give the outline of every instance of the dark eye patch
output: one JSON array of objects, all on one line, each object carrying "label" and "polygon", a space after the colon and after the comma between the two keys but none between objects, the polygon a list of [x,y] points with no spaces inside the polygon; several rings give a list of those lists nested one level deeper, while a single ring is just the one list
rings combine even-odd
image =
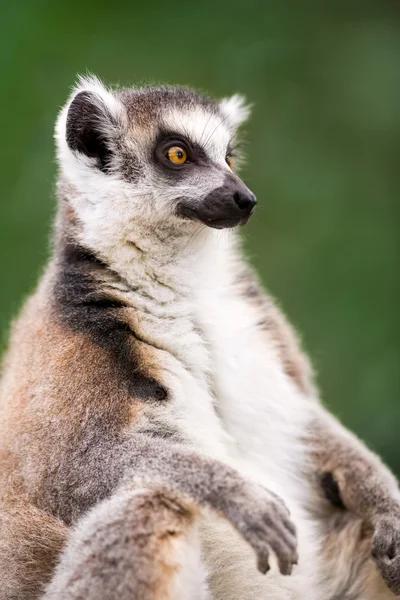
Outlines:
[{"label": "dark eye patch", "polygon": [[[154,158],[157,165],[171,172],[175,172],[187,170],[191,165],[202,166],[208,166],[211,162],[202,146],[193,142],[186,137],[174,132],[161,131],[156,141],[154,148]],[[171,162],[167,157],[168,149],[173,146],[180,146],[187,154],[187,161],[181,165],[177,165]]]}]

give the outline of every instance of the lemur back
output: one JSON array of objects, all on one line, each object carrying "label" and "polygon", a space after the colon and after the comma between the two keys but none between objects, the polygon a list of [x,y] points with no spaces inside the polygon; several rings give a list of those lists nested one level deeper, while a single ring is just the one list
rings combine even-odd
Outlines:
[{"label": "lemur back", "polygon": [[386,468],[320,406],[309,365],[290,326],[245,262],[235,228],[248,222],[257,200],[234,171],[240,160],[236,131],[250,112],[239,96],[216,102],[185,89],[168,87],[109,91],[96,79],[82,80],[60,115],[56,131],[59,164],[58,207],[52,256],[43,278],[14,326],[0,389],[1,439],[0,572],[4,581],[0,599],[42,599],[232,600],[262,598],[273,600],[384,600],[399,592],[400,507],[397,483]]}]

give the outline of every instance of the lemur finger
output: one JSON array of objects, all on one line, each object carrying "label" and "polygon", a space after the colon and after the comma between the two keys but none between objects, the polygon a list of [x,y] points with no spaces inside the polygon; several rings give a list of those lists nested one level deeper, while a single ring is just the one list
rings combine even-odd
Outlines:
[{"label": "lemur finger", "polygon": [[291,518],[289,512],[283,512],[277,504],[274,509],[276,517],[274,521],[276,524],[280,524],[293,536],[297,535],[296,527]]},{"label": "lemur finger", "polygon": [[271,517],[269,514],[264,516],[263,523],[266,528],[266,533],[273,531],[276,536],[292,551],[296,549],[297,545],[297,539],[295,526],[289,521],[283,521],[279,517],[275,518]]},{"label": "lemur finger", "polygon": [[282,556],[278,558],[279,569],[282,575],[290,576],[292,573],[293,567],[293,563],[291,562],[289,557],[282,557]]},{"label": "lemur finger", "polygon": [[292,571],[292,566],[298,563],[297,544],[295,537],[287,537],[283,536],[282,532],[271,530],[271,528],[264,525],[264,527],[248,529],[246,533],[246,538],[256,551],[258,557],[267,556],[267,552],[266,547],[270,548],[276,555],[280,571],[283,575],[290,575]]},{"label": "lemur finger", "polygon": [[265,488],[263,488],[276,503],[276,505],[280,507],[282,511],[286,513],[289,517],[290,515],[290,511],[283,499],[277,494],[274,492]]},{"label": "lemur finger", "polygon": [[292,573],[293,565],[297,564],[298,560],[298,556],[296,551],[286,547],[279,538],[272,538],[270,544],[272,549],[276,555],[278,562],[279,569],[282,575],[289,575]]},{"label": "lemur finger", "polygon": [[378,524],[374,535],[371,553],[382,576],[387,585],[395,595],[400,595],[400,521],[396,515],[392,517],[390,515],[382,518]]},{"label": "lemur finger", "polygon": [[257,568],[262,574],[266,574],[270,569],[269,558],[269,553],[267,549],[266,548],[263,552],[258,554]]}]

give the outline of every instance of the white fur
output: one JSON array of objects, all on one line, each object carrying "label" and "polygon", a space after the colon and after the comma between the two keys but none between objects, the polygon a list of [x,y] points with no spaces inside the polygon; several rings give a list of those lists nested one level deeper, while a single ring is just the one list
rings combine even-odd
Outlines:
[{"label": "white fur", "polygon": [[[256,326],[258,314],[232,295],[230,255],[232,251],[232,234],[228,232],[211,232],[207,230],[191,242],[189,235],[178,242],[182,252],[175,258],[176,248],[159,247],[154,240],[152,250],[148,249],[147,264],[130,260],[125,265],[118,254],[112,256],[112,265],[131,283],[140,281],[147,294],[166,299],[165,290],[158,287],[150,273],[157,273],[157,278],[180,291],[175,297],[171,296],[162,316],[154,312],[154,304],[149,300],[142,314],[138,295],[131,292],[125,296],[137,309],[146,339],[165,350],[156,352],[165,383],[173,392],[173,401],[169,404],[170,418],[200,451],[231,464],[243,473],[282,495],[295,517],[300,536],[300,553],[302,563],[291,578],[282,578],[276,568],[265,578],[256,571],[254,554],[228,525],[214,523],[210,530],[204,524],[204,541],[207,545],[206,563],[210,572],[212,590],[217,600],[265,598],[273,600],[320,598],[310,585],[313,580],[317,559],[309,534],[312,528],[301,522],[301,511],[296,502],[308,493],[299,475],[304,458],[299,435],[306,425],[308,416],[304,408],[304,400],[282,372],[279,361],[261,339]],[[228,578],[226,565],[236,565]],[[195,331],[199,326],[205,334],[205,340]],[[224,571],[226,579],[224,585],[219,581]]]},{"label": "white fur", "polygon": [[171,594],[171,600],[211,600],[211,598],[207,583],[207,571],[202,557],[201,541],[198,526],[197,524],[190,528],[188,535],[182,541],[178,539],[175,548],[176,558],[180,568],[174,582],[174,589]]},{"label": "white fur", "polygon": [[[115,175],[103,175],[85,160],[72,154],[65,142],[65,109],[61,114],[57,127],[58,154],[63,177],[77,190],[69,198],[82,224],[81,241],[103,258],[122,279],[118,289],[135,310],[142,335],[157,348],[154,355],[168,388],[173,390],[173,399],[163,413],[168,409],[170,418],[201,452],[227,462],[281,495],[289,506],[299,532],[300,563],[290,578],[282,577],[275,566],[266,578],[257,572],[253,553],[227,523],[215,522],[209,515],[204,521],[202,529],[206,564],[209,570],[213,600],[321,600],[324,591],[316,586],[315,576],[320,570],[317,532],[305,517],[301,506],[311,500],[307,482],[302,475],[305,459],[302,437],[316,404],[306,400],[284,373],[279,359],[257,326],[259,316],[256,310],[240,297],[235,289],[234,276],[241,261],[236,235],[229,231],[218,232],[193,223],[177,222],[171,211],[175,198],[182,195],[199,199],[222,183],[227,167],[225,161],[226,150],[233,131],[247,117],[249,110],[238,95],[220,103],[226,119],[222,121],[202,108],[189,112],[168,111],[163,117],[166,124],[205,145],[216,166],[183,185],[161,187],[149,164],[143,180],[134,185],[124,182]],[[123,123],[121,107],[97,81],[90,84],[109,108],[120,115]],[[145,293],[140,295],[132,289],[138,287]]]},{"label": "white fur", "polygon": [[249,118],[251,111],[251,106],[247,104],[245,98],[238,94],[236,94],[229,98],[222,99],[220,103],[220,109],[226,118],[227,126],[235,131],[239,127]]},{"label": "white fur", "polygon": [[61,110],[57,120],[55,134],[55,138],[57,146],[59,163],[73,171],[82,163],[87,167],[86,172],[93,167],[93,160],[73,153],[68,147],[65,136],[68,111],[73,100],[80,92],[91,92],[96,101],[96,105],[104,115],[105,119],[103,123],[99,123],[99,126],[108,126],[105,131],[106,134],[112,134],[113,125],[109,121],[108,116],[112,117],[114,122],[120,127],[125,127],[127,123],[127,118],[126,111],[122,103],[94,76],[81,76],[74,87],[70,96],[66,104]]},{"label": "white fur", "polygon": [[226,126],[225,118],[210,112],[203,108],[199,107],[187,111],[172,109],[165,115],[164,119],[165,125],[172,130],[187,136],[191,140],[204,147],[208,154],[215,163],[221,166],[225,172],[230,170],[225,160],[228,145],[232,138],[232,130]]}]

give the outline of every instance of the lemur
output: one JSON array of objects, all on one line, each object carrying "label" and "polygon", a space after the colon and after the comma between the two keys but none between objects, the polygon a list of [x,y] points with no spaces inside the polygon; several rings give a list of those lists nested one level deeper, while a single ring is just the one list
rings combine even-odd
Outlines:
[{"label": "lemur", "polygon": [[400,495],[397,482],[382,462],[325,410],[319,401],[309,363],[291,327],[244,260],[236,230],[253,214],[257,199],[236,174],[237,132],[250,113],[241,96],[215,101],[182,87],[158,87],[111,90],[91,77],[81,79],[59,116],[56,129],[59,168],[57,217],[51,259],[38,287],[14,325],[3,369],[0,397],[1,421],[0,600],[384,600],[400,594]]}]

